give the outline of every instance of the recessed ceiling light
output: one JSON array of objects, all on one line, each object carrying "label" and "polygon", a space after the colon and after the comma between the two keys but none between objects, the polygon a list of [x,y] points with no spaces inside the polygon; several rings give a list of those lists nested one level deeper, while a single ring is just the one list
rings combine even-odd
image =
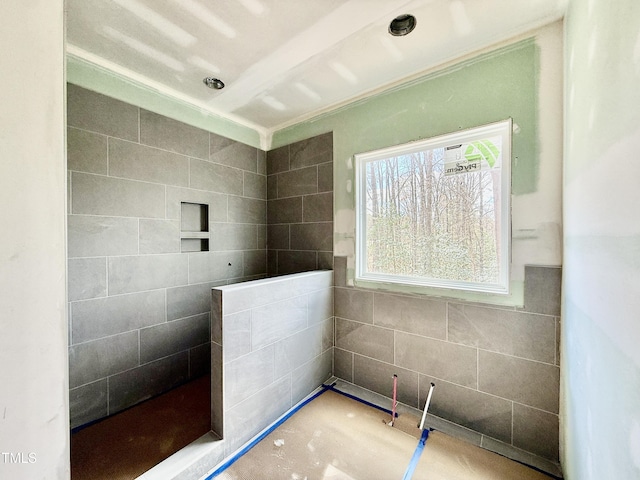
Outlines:
[{"label": "recessed ceiling light", "polygon": [[225,84],[220,80],[216,78],[212,77],[206,77],[203,79],[203,83],[208,87],[212,89],[220,89],[224,88]]},{"label": "recessed ceiling light", "polygon": [[403,36],[409,34],[415,27],[417,22],[415,16],[408,14],[404,14],[397,17],[392,20],[389,26],[389,33],[394,36]]}]

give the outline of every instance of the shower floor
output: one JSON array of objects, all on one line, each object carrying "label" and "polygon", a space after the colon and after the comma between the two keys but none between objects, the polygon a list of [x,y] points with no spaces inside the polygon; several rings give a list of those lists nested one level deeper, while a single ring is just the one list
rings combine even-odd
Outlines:
[{"label": "shower floor", "polygon": [[183,447],[210,431],[210,376],[203,376],[179,387],[77,431],[71,435],[71,472],[72,480],[125,480],[134,479]]},{"label": "shower floor", "polygon": [[[401,414],[392,427],[387,424],[390,420],[389,414],[335,392],[326,391],[307,404],[275,429],[227,468],[213,477],[219,480],[293,479],[320,480],[379,480],[402,479],[416,449],[421,432],[417,426],[419,419],[408,414]],[[553,478],[519,463],[434,430],[430,434],[411,478],[429,480],[549,480]]]}]

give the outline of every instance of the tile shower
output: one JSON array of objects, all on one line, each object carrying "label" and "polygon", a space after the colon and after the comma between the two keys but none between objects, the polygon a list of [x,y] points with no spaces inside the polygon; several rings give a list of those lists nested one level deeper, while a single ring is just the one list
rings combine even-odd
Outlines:
[{"label": "tile shower", "polygon": [[[318,269],[334,268],[333,309],[335,346],[328,346],[333,375],[388,397],[391,376],[398,373],[400,401],[415,408],[422,404],[430,380],[438,385],[431,412],[465,439],[502,453],[520,452],[523,462],[535,458],[558,463],[559,301],[561,268],[528,265],[525,271],[525,306],[517,309],[354,288],[345,284],[346,258],[333,256],[333,150],[331,133],[264,152],[69,84],[68,145],[69,183],[69,212],[70,387],[72,427],[98,419],[209,371],[211,346],[217,344],[209,313],[212,287],[275,275]],[[208,205],[209,252],[181,252],[180,202]]]},{"label": "tile shower", "polygon": [[[72,428],[114,413],[210,371],[210,291],[212,286],[265,277],[266,271],[266,156],[261,151],[70,84],[68,88],[68,162],[69,180],[68,247],[70,333],[69,352],[71,422]],[[209,252],[182,251],[181,202],[208,206]]]}]

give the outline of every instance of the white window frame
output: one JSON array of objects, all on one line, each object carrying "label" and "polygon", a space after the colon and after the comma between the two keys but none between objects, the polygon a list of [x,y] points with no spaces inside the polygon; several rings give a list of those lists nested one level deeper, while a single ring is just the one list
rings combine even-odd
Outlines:
[{"label": "white window frame", "polygon": [[[355,271],[356,282],[371,282],[381,284],[390,284],[440,288],[461,291],[506,295],[510,294],[511,246],[511,150],[512,119],[502,121],[448,134],[363,153],[355,155],[356,234]],[[498,135],[502,136],[501,189],[501,228],[500,237],[501,247],[499,280],[494,284],[487,284],[423,277],[416,277],[370,272],[366,271],[367,256],[365,235],[366,229],[366,165],[370,162],[412,153],[466,143]]]}]

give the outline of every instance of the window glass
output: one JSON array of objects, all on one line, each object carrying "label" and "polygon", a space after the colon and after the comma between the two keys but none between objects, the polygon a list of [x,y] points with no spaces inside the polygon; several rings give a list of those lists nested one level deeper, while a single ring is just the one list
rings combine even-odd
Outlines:
[{"label": "window glass", "polygon": [[507,121],[372,152],[356,155],[357,179],[357,229],[356,278],[369,281],[431,286],[494,293],[508,293],[510,241],[510,163],[511,121]]}]

